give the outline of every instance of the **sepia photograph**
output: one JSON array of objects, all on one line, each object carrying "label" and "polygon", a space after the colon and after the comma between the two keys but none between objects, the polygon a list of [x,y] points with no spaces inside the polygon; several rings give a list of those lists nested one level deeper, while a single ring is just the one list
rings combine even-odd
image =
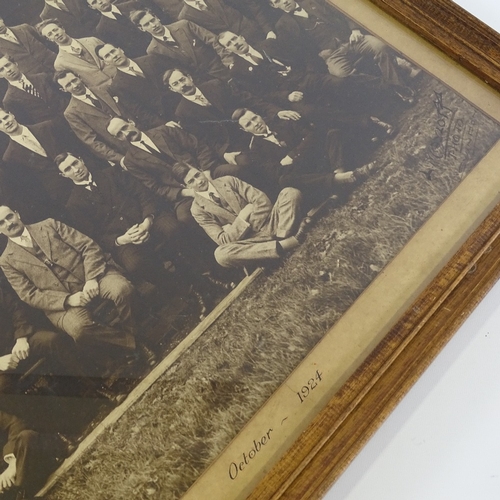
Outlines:
[{"label": "sepia photograph", "polygon": [[0,7],[0,405],[4,465],[0,469],[0,499],[92,500],[107,499],[245,499],[328,401],[356,371],[499,200],[497,159],[500,148],[500,100],[496,93],[366,0],[3,0]]}]

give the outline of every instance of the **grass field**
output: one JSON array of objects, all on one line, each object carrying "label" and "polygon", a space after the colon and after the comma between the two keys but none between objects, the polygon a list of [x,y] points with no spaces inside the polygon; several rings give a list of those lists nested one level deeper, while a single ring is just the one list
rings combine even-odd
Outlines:
[{"label": "grass field", "polygon": [[51,500],[107,500],[174,499],[179,498],[346,310],[367,286],[401,249],[418,229],[500,137],[498,125],[480,114],[476,109],[435,80],[425,77],[420,83],[419,100],[413,108],[399,111],[393,118],[400,128],[397,137],[383,144],[373,155],[382,168],[355,191],[345,205],[328,210],[311,230],[307,242],[278,268],[261,276],[146,394],[93,447],[46,497]]}]

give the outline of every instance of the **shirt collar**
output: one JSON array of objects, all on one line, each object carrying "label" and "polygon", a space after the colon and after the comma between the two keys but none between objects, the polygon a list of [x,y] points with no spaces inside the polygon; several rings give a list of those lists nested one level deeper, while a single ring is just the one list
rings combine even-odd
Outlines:
[{"label": "shirt collar", "polygon": [[74,51],[73,52],[72,47],[79,49],[83,49],[83,47],[77,40],[73,39],[69,45],[59,45],[59,49],[70,54],[75,55],[76,55]]},{"label": "shirt collar", "polygon": [[196,88],[196,93],[190,96],[185,95],[182,97],[184,97],[188,100],[193,102],[197,102],[197,98],[200,97],[200,96],[204,98],[209,102],[209,101],[204,95],[199,88]]},{"label": "shirt collar", "polygon": [[97,99],[97,98],[93,92],[89,89],[87,87],[86,90],[85,94],[81,95],[72,95],[72,97],[89,104],[93,106],[94,107],[92,103],[88,100],[86,96],[90,94],[93,98]]},{"label": "shirt collar", "polygon": [[106,17],[111,19],[116,20],[116,18],[114,14],[123,15],[121,11],[113,4],[111,6],[111,11],[107,12],[101,12],[102,15]]},{"label": "shirt collar", "polygon": [[252,65],[256,65],[255,61],[252,60],[250,56],[252,56],[263,60],[264,58],[262,54],[253,48],[254,47],[249,46],[249,51],[245,54],[238,54],[238,55],[252,64]]},{"label": "shirt collar", "polygon": [[92,174],[89,172],[88,178],[84,181],[80,181],[80,182],[73,181],[75,185],[79,185],[87,187],[88,186],[91,184],[95,184],[95,182],[92,177]]},{"label": "shirt collar", "polygon": [[218,197],[219,198],[220,198],[220,194],[219,193],[216,189],[211,182],[209,182],[209,186],[207,190],[206,191],[198,192],[196,193],[200,195],[200,196],[209,200],[211,200],[210,195],[210,193],[212,193]]},{"label": "shirt collar", "polygon": [[13,39],[18,40],[17,38],[10,28],[7,28],[6,31],[6,33],[0,35],[1,38],[9,39],[10,38],[15,38]]},{"label": "shirt collar", "polygon": [[31,83],[25,75],[23,74],[19,80],[15,81],[10,81],[9,84],[17,88],[22,89],[23,89],[23,82],[25,82],[32,85]]},{"label": "shirt collar", "polygon": [[25,227],[23,232],[22,235],[21,235],[17,237],[13,237],[9,238],[10,240],[19,245],[23,247],[27,247],[24,241],[21,240],[25,237],[28,237],[31,242],[33,241],[31,236],[27,228]]},{"label": "shirt collar", "polygon": [[163,37],[167,36],[168,39],[174,42],[175,42],[175,40],[172,35],[170,31],[167,27],[163,26],[164,28],[164,32],[163,34],[159,36],[153,35],[153,37],[158,39],[159,40],[163,41]]}]

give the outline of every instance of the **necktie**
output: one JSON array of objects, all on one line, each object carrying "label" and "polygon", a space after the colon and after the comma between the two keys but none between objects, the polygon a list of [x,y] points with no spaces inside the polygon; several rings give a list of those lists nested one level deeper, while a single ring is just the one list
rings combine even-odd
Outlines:
[{"label": "necktie", "polygon": [[249,54],[251,55],[249,55],[252,61],[257,65],[258,65],[262,62],[262,58],[259,57],[255,55]]},{"label": "necktie", "polygon": [[15,44],[20,45],[20,43],[16,37],[12,34],[8,32],[6,32],[6,33],[2,35],[2,37]]},{"label": "necktie", "polygon": [[151,155],[161,160],[166,163],[170,163],[168,155],[158,150],[156,150],[152,147],[147,144],[144,140],[141,140],[140,143]]},{"label": "necktie", "polygon": [[93,181],[88,181],[87,183],[83,184],[85,188],[91,191],[93,191],[93,188],[97,188],[97,186],[95,182]]},{"label": "necktie", "polygon": [[22,87],[25,92],[38,98],[40,98],[40,94],[37,90],[31,83],[24,79],[22,79],[21,82]]},{"label": "necktie", "polygon": [[221,198],[215,194],[216,193],[210,191],[209,194],[210,200],[219,206],[222,207],[222,205]]},{"label": "necktie", "polygon": [[203,106],[209,106],[210,104],[210,103],[203,95],[199,94],[200,95],[195,96],[195,101],[196,101]]},{"label": "necktie", "polygon": [[143,73],[142,72],[135,69],[135,68],[131,66],[127,69],[135,75],[140,77],[145,78]]},{"label": "necktie", "polygon": [[179,45],[175,41],[170,39],[166,36],[163,36],[162,39],[164,43],[174,48],[179,48]]},{"label": "necktie", "polygon": [[115,12],[112,13],[116,20],[121,24],[127,24],[129,21],[127,17],[121,13]]},{"label": "necktie", "polygon": [[88,100],[92,103],[92,105],[98,109],[102,110],[102,105],[100,101],[89,93],[87,93],[85,97]]},{"label": "necktie", "polygon": [[31,239],[30,237],[26,235],[22,235],[20,238],[20,241],[24,244],[22,245],[30,248],[33,248],[33,244]]},{"label": "necktie", "polygon": [[80,46],[71,45],[71,50],[75,55],[80,56],[82,53],[82,47]]},{"label": "necktie", "polygon": [[65,4],[63,0],[54,0],[56,5],[62,10],[66,12],[69,12],[69,10],[67,6]]}]

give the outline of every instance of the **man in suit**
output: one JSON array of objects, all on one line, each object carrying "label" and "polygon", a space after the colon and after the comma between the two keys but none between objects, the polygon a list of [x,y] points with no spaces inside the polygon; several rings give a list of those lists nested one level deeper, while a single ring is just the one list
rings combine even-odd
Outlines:
[{"label": "man in suit", "polygon": [[95,28],[99,20],[98,14],[87,7],[85,0],[46,0],[40,16],[41,21],[57,18],[70,36],[78,38],[92,35]]},{"label": "man in suit", "polygon": [[302,196],[299,190],[292,188],[286,188],[281,191],[274,206],[265,194],[252,186],[234,177],[227,176],[212,180],[208,179],[204,173],[186,164],[179,163],[174,168],[174,176],[187,187],[196,191],[191,209],[193,217],[218,246],[214,255],[217,262],[224,267],[242,267],[273,259],[279,259],[286,253],[298,247],[305,236],[302,224],[298,229],[300,218]]},{"label": "man in suit", "polygon": [[115,101],[105,90],[86,86],[76,74],[70,71],[56,72],[55,80],[64,92],[71,94],[71,99],[64,113],[66,119],[76,136],[99,157],[110,162],[119,163],[126,153],[126,144],[118,140],[107,132],[106,127],[111,117],[124,115],[120,103]]},{"label": "man in suit", "polygon": [[232,61],[232,57],[221,47],[213,33],[189,21],[181,20],[169,25],[163,25],[158,17],[148,9],[131,12],[131,21],[143,31],[150,34],[152,38],[147,50],[147,54],[158,54],[170,58],[176,65],[184,68],[203,78],[209,75],[226,81],[230,79],[228,68]]},{"label": "man in suit", "polygon": [[105,44],[96,48],[96,54],[108,65],[116,67],[117,72],[107,90],[110,95],[117,97],[122,104],[127,103],[129,107],[127,111],[130,116],[136,116],[141,108],[145,109],[152,115],[158,116],[165,122],[171,119],[179,100],[177,95],[165,91],[162,81],[163,73],[170,68],[170,61],[158,55],[148,55],[132,59],[128,57],[122,49],[111,44]]},{"label": "man in suit", "polygon": [[276,31],[281,42],[296,51],[302,53],[304,58],[318,54],[326,61],[330,74],[343,78],[350,76],[358,70],[360,63],[364,61],[378,66],[383,81],[392,88],[398,97],[404,102],[411,104],[414,100],[414,95],[411,89],[407,88],[398,73],[396,63],[390,48],[378,38],[368,34],[364,34],[359,27],[340,12],[323,0],[269,0],[273,7],[282,11],[282,15],[276,24]]},{"label": "man in suit", "polygon": [[164,270],[162,257],[175,260],[175,250],[182,247],[182,229],[174,214],[160,209],[154,195],[130,174],[117,167],[110,167],[92,174],[82,160],[73,154],[67,152],[58,156],[55,161],[61,175],[73,182],[71,194],[66,204],[71,220],[75,227],[98,242],[104,250],[110,253],[116,262],[122,266],[133,280],[141,281],[146,280],[172,292],[172,275]]},{"label": "man in suit", "polygon": [[83,80],[87,85],[98,86],[104,86],[109,85],[113,76],[115,75],[116,69],[105,65],[95,54],[95,47],[104,43],[96,37],[74,38],[70,37],[66,32],[64,27],[58,19],[48,19],[36,25],[36,28],[40,35],[44,37],[58,46],[58,53],[54,65],[56,71],[68,70],[73,71],[80,75]]},{"label": "man in suit", "polygon": [[[131,308],[133,287],[106,258],[99,246],[91,239],[73,228],[53,219],[48,219],[32,225],[25,225],[16,212],[5,206],[0,206],[0,233],[8,237],[7,246],[0,258],[0,265],[6,277],[19,297],[30,306],[42,310],[55,327],[68,334],[81,347],[91,352],[96,363],[136,350],[135,327]],[[97,302],[110,299],[113,303],[117,313],[118,323],[111,326],[97,323],[92,312]]]},{"label": "man in suit", "polygon": [[55,332],[45,328],[36,328],[33,324],[33,316],[26,305],[17,297],[6,283],[1,283],[0,288],[0,409],[17,414],[22,413],[24,398],[17,396],[17,383],[21,376],[39,359],[45,358],[45,369],[53,375],[78,377],[84,375],[84,371],[78,357],[74,342],[65,334]]},{"label": "man in suit", "polygon": [[56,156],[70,146],[74,147],[76,151],[83,152],[83,147],[76,138],[59,121],[48,121],[33,125],[24,126],[17,121],[14,115],[0,108],[0,131],[6,134],[10,138],[2,159],[4,163],[3,171],[5,175],[4,180],[6,191],[5,198],[25,215],[25,211],[38,216],[36,220],[40,220],[49,216],[60,216],[70,190],[70,184],[57,175],[53,161]]},{"label": "man in suit", "polygon": [[8,83],[8,87],[5,95],[3,99],[3,106],[6,110],[15,114],[18,120],[25,124],[33,124],[52,119],[58,118],[62,119],[62,115],[68,103],[69,99],[55,87],[52,81],[52,77],[47,73],[33,74],[28,76],[22,73],[16,62],[9,55],[4,55],[0,60],[0,78],[4,78]]},{"label": "man in suit", "polygon": [[218,80],[211,80],[196,86],[190,74],[178,69],[167,70],[164,76],[164,82],[171,91],[181,94],[182,98],[176,110],[176,115],[179,119],[182,127],[206,143],[220,155],[229,164],[238,164],[238,154],[248,141],[231,119],[232,113],[243,104],[259,110],[267,116],[278,116],[284,119],[298,120],[301,116],[297,112],[283,109],[273,104],[265,102],[247,92],[238,92],[233,90],[226,84]]},{"label": "man in suit", "polygon": [[241,129],[252,136],[247,150],[241,154],[245,161],[259,172],[259,177],[266,177],[270,188],[294,187],[300,189],[313,202],[331,195],[346,186],[351,187],[368,176],[375,166],[372,162],[358,169],[345,171],[340,132],[334,129],[328,131],[325,141],[320,133],[313,126],[299,122],[289,122],[277,119],[267,122],[259,115],[250,109],[240,108],[231,117],[240,124]]},{"label": "man in suit", "polygon": [[189,226],[193,225],[190,209],[194,193],[190,190],[183,187],[172,175],[172,166],[179,161],[186,161],[197,168],[206,172],[210,179],[226,175],[233,175],[240,176],[244,175],[241,167],[234,165],[223,165],[213,150],[196,137],[177,127],[163,125],[143,132],[132,123],[119,118],[110,119],[108,131],[117,138],[129,142],[129,148],[121,165],[126,169],[147,187],[170,204],[173,208],[179,221]]},{"label": "man in suit", "polygon": [[[179,15],[179,20],[183,19],[194,23],[216,34],[228,30],[241,35],[253,43],[263,40],[270,31],[268,22],[265,27],[260,26],[256,21],[245,16],[238,10],[220,0],[184,0],[184,6]],[[264,32],[267,27],[268,31]]]},{"label": "man in suit", "polygon": [[132,58],[144,56],[150,41],[148,34],[138,29],[129,19],[129,14],[133,11],[144,7],[144,1],[133,0],[117,3],[112,3],[111,0],[87,0],[89,7],[99,12],[100,18],[95,30],[95,34],[101,39],[106,42],[121,48]]},{"label": "man in suit", "polygon": [[43,485],[49,476],[56,468],[62,459],[66,458],[69,452],[67,444],[57,435],[36,432],[32,430],[21,420],[15,416],[0,410],[0,444],[3,450],[2,458],[6,465],[0,475],[0,494],[14,492],[16,499],[32,498]]},{"label": "man in suit", "polygon": [[0,17],[0,53],[7,54],[13,58],[19,66],[21,72],[28,75],[48,72],[52,71],[56,55],[42,43],[36,30],[31,26],[27,24],[23,24],[11,27],[7,27],[3,19]]}]

